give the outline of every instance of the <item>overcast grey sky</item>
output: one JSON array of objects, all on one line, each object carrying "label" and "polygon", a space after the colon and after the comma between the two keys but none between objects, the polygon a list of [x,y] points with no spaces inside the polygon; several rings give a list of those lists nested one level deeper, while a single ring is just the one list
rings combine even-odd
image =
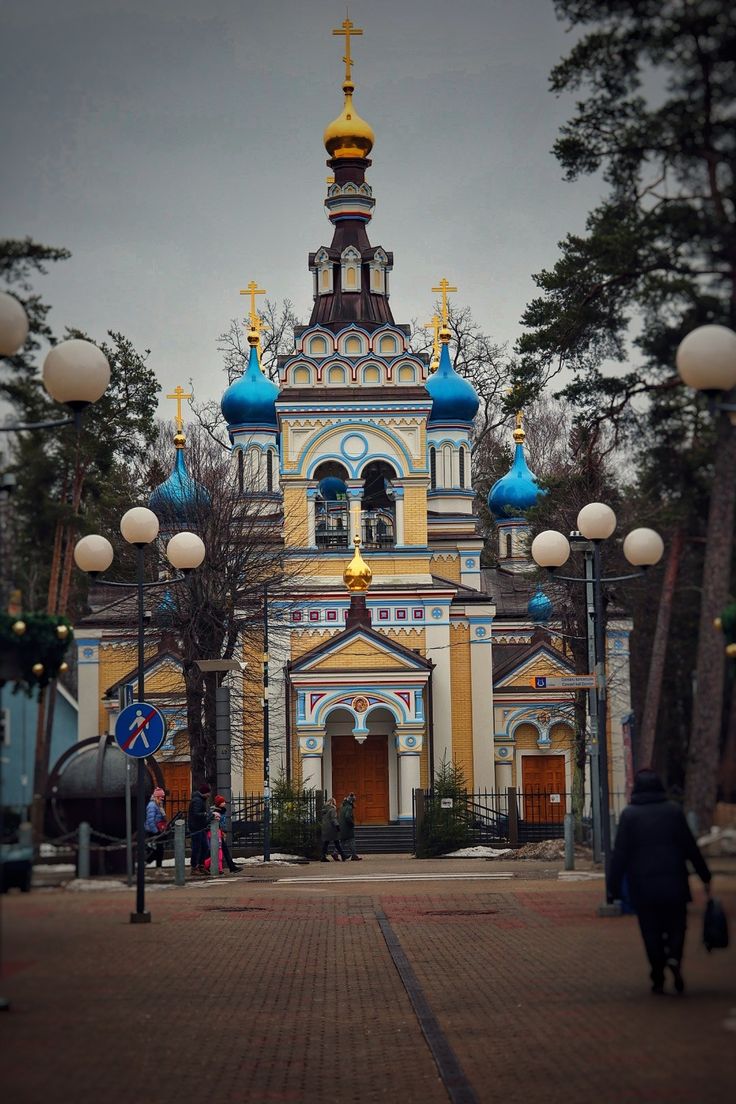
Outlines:
[{"label": "overcast grey sky", "polygon": [[[40,284],[57,331],[72,323],[100,339],[108,328],[122,330],[139,347],[152,349],[151,362],[165,391],[193,377],[198,398],[219,398],[226,385],[215,340],[244,305],[238,290],[255,278],[273,299],[291,298],[304,322],[312,305],[307,253],[332,239],[323,207],[326,170],[322,130],[341,110],[342,40],[330,36],[346,10],[335,0],[0,0],[4,41],[0,94],[4,107],[0,233],[68,247],[74,255]],[[530,274],[555,262],[557,241],[569,230],[580,229],[598,191],[595,181],[566,185],[549,150],[573,103],[556,100],[547,90],[548,71],[572,43],[547,0],[353,0],[351,17],[366,33],[354,42],[356,107],[377,133],[369,180],[378,203],[368,232],[373,243],[395,251],[391,306],[397,321],[430,317],[433,283],[446,274],[487,331],[498,341],[513,341],[519,334],[519,316],[535,289]]]}]

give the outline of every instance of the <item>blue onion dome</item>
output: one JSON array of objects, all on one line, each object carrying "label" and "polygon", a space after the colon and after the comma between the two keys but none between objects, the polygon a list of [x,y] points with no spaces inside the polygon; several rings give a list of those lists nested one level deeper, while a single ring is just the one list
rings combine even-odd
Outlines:
[{"label": "blue onion dome", "polygon": [[347,488],[345,482],[337,476],[327,476],[320,480],[318,487],[319,493],[325,501],[334,502],[347,496]]},{"label": "blue onion dome", "polygon": [[184,453],[185,441],[184,435],[178,431],[174,438],[176,453],[174,468],[170,476],[154,490],[149,498],[149,508],[162,519],[179,523],[184,523],[196,516],[197,507],[203,504],[209,505],[210,497],[204,488],[192,478],[187,470]]},{"label": "blue onion dome", "polygon": [[159,625],[170,625],[174,622],[176,611],[176,603],[168,587],[163,596],[156,609],[156,620]]},{"label": "blue onion dome", "polygon": [[258,349],[255,344],[251,344],[248,366],[244,374],[230,385],[225,392],[221,401],[221,411],[230,428],[244,426],[277,428],[275,404],[279,391],[278,386],[266,377],[261,370],[258,357]]},{"label": "blue onion dome", "polygon": [[442,342],[438,369],[428,379],[425,386],[433,401],[429,422],[472,422],[478,410],[479,400],[473,385],[466,379],[457,373],[451,364],[447,342]]},{"label": "blue onion dome", "polygon": [[518,417],[517,427],[514,431],[515,449],[514,459],[510,471],[493,485],[487,499],[489,509],[496,519],[515,518],[535,505],[540,495],[546,493],[538,485],[536,478],[527,466],[523,443],[526,438]]},{"label": "blue onion dome", "polygon": [[543,623],[550,620],[553,610],[553,606],[551,601],[541,588],[538,588],[534,595],[530,598],[527,609],[530,620],[536,623]]}]

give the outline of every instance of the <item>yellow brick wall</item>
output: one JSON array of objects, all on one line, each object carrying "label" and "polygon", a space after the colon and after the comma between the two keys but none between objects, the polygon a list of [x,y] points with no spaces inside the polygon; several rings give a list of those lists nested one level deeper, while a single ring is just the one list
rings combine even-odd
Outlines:
[{"label": "yellow brick wall", "polygon": [[454,555],[450,557],[433,557],[430,561],[430,570],[436,575],[454,582],[460,582],[461,578],[459,555]]},{"label": "yellow brick wall", "polygon": [[292,632],[291,637],[291,660],[293,662],[300,658],[302,655],[316,647],[326,639],[334,635],[334,632],[326,630],[315,632]]},{"label": "yellow brick wall", "polygon": [[[106,733],[108,725],[108,713],[102,704],[102,700],[108,688],[126,675],[131,675],[131,681],[136,681],[138,656],[137,644],[126,642],[99,646],[98,687],[99,700],[98,715],[98,733]],[[158,651],[158,643],[150,643],[145,650],[145,660],[150,660]]]},{"label": "yellow brick wall", "polygon": [[402,660],[393,657],[361,640],[359,643],[353,642],[322,660],[316,670],[322,671],[342,669],[373,670],[383,669],[400,670],[406,670],[406,665]]},{"label": "yellow brick wall", "polygon": [[470,656],[470,636],[469,625],[450,625],[451,690],[452,700],[452,750],[453,760],[463,769],[469,790],[473,788],[472,695]]},{"label": "yellow brick wall", "polygon": [[243,650],[243,658],[247,665],[246,672],[242,679],[242,743],[240,751],[243,763],[243,784],[245,793],[262,792],[263,774],[262,743],[263,735],[262,683],[262,641],[250,637],[245,643]]},{"label": "yellow brick wall", "polygon": [[306,547],[308,540],[307,503],[305,489],[301,486],[295,486],[285,483],[283,487],[284,523],[284,540],[287,547]]},{"label": "yellow brick wall", "polygon": [[[421,574],[429,571],[430,560],[428,556],[406,557],[395,557],[366,552],[365,557],[371,568],[375,579],[385,575]],[[324,558],[315,553],[313,557],[305,559],[299,564],[298,571],[306,577],[342,576],[343,571],[352,557],[352,553],[346,549],[344,560]],[[296,574],[297,568],[292,568],[292,572]]]},{"label": "yellow brick wall", "polygon": [[406,630],[390,629],[384,630],[375,625],[374,627],[384,635],[400,644],[404,647],[413,650],[418,649],[424,656],[426,651],[425,629],[414,629]]},{"label": "yellow brick wall", "polygon": [[406,545],[427,545],[427,496],[425,487],[407,486],[404,492],[404,537]]}]

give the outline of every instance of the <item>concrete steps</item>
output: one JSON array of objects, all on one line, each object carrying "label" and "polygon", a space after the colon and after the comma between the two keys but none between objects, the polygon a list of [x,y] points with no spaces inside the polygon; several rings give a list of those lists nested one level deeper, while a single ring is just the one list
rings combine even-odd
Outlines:
[{"label": "concrete steps", "polygon": [[413,828],[411,824],[389,824],[387,825],[374,825],[356,826],[356,847],[359,854],[411,854],[413,850]]}]

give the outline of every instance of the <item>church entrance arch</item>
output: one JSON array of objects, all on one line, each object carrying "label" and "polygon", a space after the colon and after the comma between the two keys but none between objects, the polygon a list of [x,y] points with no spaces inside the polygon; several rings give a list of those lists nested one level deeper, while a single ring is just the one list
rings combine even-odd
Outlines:
[{"label": "church entrance arch", "polygon": [[330,771],[325,772],[326,779],[331,778],[330,794],[335,797],[339,807],[347,794],[353,792],[356,796],[356,823],[361,824],[387,824],[391,815],[391,781],[396,775],[396,758],[392,737],[395,727],[395,719],[389,710],[380,708],[372,710],[367,719],[368,737],[360,744],[353,735],[355,719],[347,710],[337,709],[328,716],[325,730],[327,751],[330,757]]}]

